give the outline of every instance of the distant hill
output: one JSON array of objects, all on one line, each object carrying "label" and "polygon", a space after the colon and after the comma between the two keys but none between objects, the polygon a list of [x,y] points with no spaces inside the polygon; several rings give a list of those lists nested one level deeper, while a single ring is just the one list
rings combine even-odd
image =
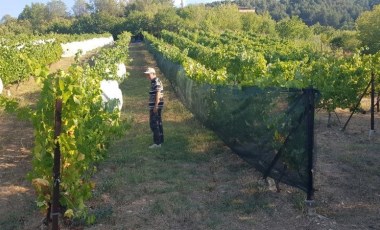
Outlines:
[{"label": "distant hill", "polygon": [[233,1],[223,1],[210,3],[206,5],[213,6],[226,3],[234,3],[242,7],[254,8],[257,13],[269,12],[273,19],[277,20],[277,21],[290,16],[297,16],[303,20],[306,24],[311,25],[318,23],[322,25],[331,26],[337,28],[345,28],[349,29],[354,27],[354,23],[357,18],[363,11],[367,11],[372,9],[374,5],[380,4],[380,0],[237,0]]}]

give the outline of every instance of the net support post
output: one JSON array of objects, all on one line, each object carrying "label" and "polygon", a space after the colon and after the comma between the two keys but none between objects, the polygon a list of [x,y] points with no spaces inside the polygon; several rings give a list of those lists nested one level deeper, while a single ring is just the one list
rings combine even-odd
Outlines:
[{"label": "net support post", "polygon": [[314,187],[314,177],[313,173],[314,163],[314,124],[315,102],[315,91],[313,87],[309,87],[306,91],[308,99],[308,109],[306,121],[307,123],[307,133],[306,152],[308,156],[308,180],[307,193],[307,197],[305,202],[308,215],[315,215]]},{"label": "net support post", "polygon": [[315,102],[315,90],[311,85],[306,91],[308,99],[307,124],[307,135],[306,150],[308,157],[308,177],[307,196],[305,202],[306,210],[308,216],[312,216],[316,215],[314,196],[314,170],[314,124]]},{"label": "net support post", "polygon": [[375,133],[374,117],[375,109],[375,78],[373,70],[371,73],[371,108],[370,106],[371,118],[369,134],[369,139],[370,141],[374,139]]}]

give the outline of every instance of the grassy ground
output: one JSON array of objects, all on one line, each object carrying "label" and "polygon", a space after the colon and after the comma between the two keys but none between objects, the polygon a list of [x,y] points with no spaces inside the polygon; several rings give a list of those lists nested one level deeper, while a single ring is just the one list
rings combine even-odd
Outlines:
[{"label": "grassy ground", "polygon": [[[132,44],[130,48],[130,55],[134,59],[129,68],[130,76],[121,86],[124,93],[125,104],[123,108],[124,115],[133,119],[132,127],[125,137],[113,145],[110,150],[110,155],[106,162],[99,167],[99,171],[96,176],[97,185],[94,198],[91,203],[92,211],[97,217],[97,223],[89,229],[102,229],[106,228],[117,229],[250,229],[257,222],[251,215],[256,212],[274,216],[276,206],[266,192],[266,187],[259,184],[259,175],[248,165],[231,152],[224,145],[212,132],[204,128],[183,105],[179,102],[165,77],[158,73],[165,86],[165,94],[166,106],[163,113],[165,141],[161,149],[147,149],[152,142],[152,136],[148,122],[147,98],[150,84],[143,74],[143,70],[148,66],[154,66],[158,70],[152,57],[141,44]],[[300,193],[290,192],[295,205],[302,209],[303,203]]]},{"label": "grassy ground", "polygon": [[[127,68],[130,75],[121,85],[124,97],[124,103],[121,116],[131,122],[131,127],[125,135],[111,145],[107,159],[98,165],[98,170],[94,177],[96,185],[92,199],[87,202],[90,212],[96,216],[96,222],[92,225],[86,225],[78,221],[65,225],[61,229],[200,229],[223,229],[326,230],[380,229],[380,194],[378,183],[380,176],[379,162],[380,136],[370,143],[367,138],[367,124],[368,118],[363,115],[355,115],[346,132],[340,132],[338,123],[333,124],[332,128],[327,128],[326,114],[322,112],[317,114],[315,123],[317,163],[315,171],[316,199],[318,215],[310,217],[305,214],[305,194],[297,189],[281,184],[281,192],[272,191],[260,181],[262,175],[233,153],[209,130],[202,126],[178,100],[169,83],[159,71],[158,73],[164,84],[166,105],[163,114],[165,141],[161,149],[147,149],[152,142],[152,135],[149,128],[147,105],[149,82],[143,75],[144,69],[149,66],[157,67],[155,61],[142,44],[137,43],[130,46],[130,55],[133,61]],[[31,126],[3,113],[0,117],[0,229],[41,229],[41,220],[45,217],[38,212],[34,202],[34,195],[30,185],[25,179],[25,175],[30,169],[31,152],[33,141],[33,131]],[[28,95],[37,95],[33,82],[27,82],[13,92],[28,103],[33,103],[34,99]],[[64,60],[50,67],[53,71],[69,64],[71,60]],[[344,122],[349,113],[338,111],[340,117]],[[25,86],[25,92],[20,91]]]}]

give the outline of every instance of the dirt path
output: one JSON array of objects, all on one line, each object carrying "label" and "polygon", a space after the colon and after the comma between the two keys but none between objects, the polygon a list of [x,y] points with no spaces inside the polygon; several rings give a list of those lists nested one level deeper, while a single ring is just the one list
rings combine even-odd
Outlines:
[{"label": "dirt path", "polygon": [[26,173],[31,170],[31,151],[33,143],[33,129],[30,122],[24,122],[6,114],[0,114],[0,223],[1,229],[14,229],[21,224],[22,225],[26,217],[35,212],[33,203],[34,197],[30,184],[26,179]]},{"label": "dirt path", "polygon": [[[380,229],[380,135],[376,134],[372,141],[369,140],[370,118],[369,114],[355,114],[343,133],[340,129],[347,120],[349,115],[349,111],[342,111],[338,110],[338,115],[342,123],[339,123],[337,118],[335,118],[335,124],[332,128],[327,128],[327,115],[323,113],[319,113],[315,121],[316,145],[316,157],[317,157],[315,186],[317,190],[315,194],[318,205],[317,209],[318,213],[327,217],[334,221],[337,225],[334,229]],[[376,129],[379,130],[380,119],[380,115],[378,112],[375,117],[376,121]]]}]

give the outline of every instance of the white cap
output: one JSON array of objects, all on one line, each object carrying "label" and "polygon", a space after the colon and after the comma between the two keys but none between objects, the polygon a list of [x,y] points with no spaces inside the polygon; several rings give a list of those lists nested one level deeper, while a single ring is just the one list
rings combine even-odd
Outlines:
[{"label": "white cap", "polygon": [[150,67],[148,68],[147,69],[144,73],[147,74],[155,74],[156,72],[154,68]]}]

